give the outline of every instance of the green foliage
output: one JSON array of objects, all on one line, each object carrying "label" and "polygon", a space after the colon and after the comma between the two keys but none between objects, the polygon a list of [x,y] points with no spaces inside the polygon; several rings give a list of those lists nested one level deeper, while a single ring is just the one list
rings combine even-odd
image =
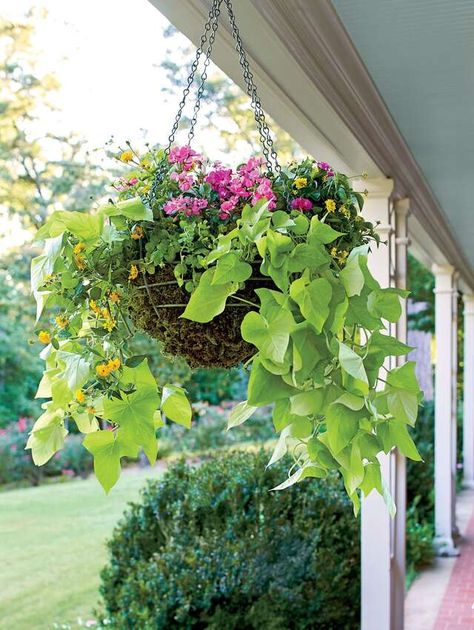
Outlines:
[{"label": "green foliage", "polygon": [[11,423],[4,429],[0,429],[0,484],[25,484],[37,485],[46,478],[61,476],[69,476],[74,475],[87,476],[92,470],[92,458],[82,445],[82,439],[77,435],[71,436],[63,449],[42,468],[35,465],[29,452],[25,450],[25,444],[28,432],[32,427],[33,421],[22,417],[18,421]]},{"label": "green foliage", "polygon": [[351,515],[350,504],[338,480],[332,476],[326,481],[297,486],[282,494],[268,492],[285,471],[284,463],[265,471],[266,454],[233,454],[219,458],[193,469],[181,464],[174,466],[161,480],[151,483],[144,489],[141,502],[131,506],[109,544],[110,561],[102,573],[101,591],[105,606],[105,615],[114,627],[123,629],[198,628],[258,628],[264,630],[284,630],[314,628],[316,619],[318,628],[349,630],[359,628],[359,562],[358,523]]},{"label": "green foliage", "polygon": [[34,301],[29,294],[28,283],[28,269],[32,253],[26,249],[21,253],[11,250],[9,255],[0,258],[0,417],[0,428],[6,426],[14,419],[21,416],[32,416],[38,414],[39,404],[34,399],[38,381],[41,377],[42,365],[35,348],[30,344],[26,331],[31,331],[34,325],[35,315]]},{"label": "green foliage", "polygon": [[411,328],[428,332],[434,333],[435,320],[434,297],[434,290],[435,286],[434,275],[421,263],[412,255],[408,255],[408,288],[416,301],[417,309],[413,312],[409,313],[408,320]]}]

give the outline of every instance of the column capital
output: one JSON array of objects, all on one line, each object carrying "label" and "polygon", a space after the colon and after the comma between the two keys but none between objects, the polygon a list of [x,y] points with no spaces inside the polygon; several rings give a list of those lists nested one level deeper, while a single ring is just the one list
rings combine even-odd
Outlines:
[{"label": "column capital", "polygon": [[411,200],[407,197],[394,200],[394,204],[393,204],[396,215],[401,217],[406,217],[410,214],[411,210]]},{"label": "column capital", "polygon": [[437,277],[439,276],[452,277],[455,271],[454,265],[446,264],[441,265],[434,263],[431,268],[432,273]]},{"label": "column capital", "polygon": [[391,178],[381,177],[379,178],[370,178],[363,180],[363,184],[368,192],[367,199],[389,199],[392,194],[394,186],[394,182]]}]

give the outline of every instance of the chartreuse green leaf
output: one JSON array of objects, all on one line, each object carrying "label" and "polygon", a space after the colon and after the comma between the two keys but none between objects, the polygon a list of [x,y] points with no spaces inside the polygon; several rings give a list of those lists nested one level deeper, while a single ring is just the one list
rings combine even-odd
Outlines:
[{"label": "chartreuse green leaf", "polygon": [[291,332],[294,325],[294,321],[290,312],[280,308],[274,310],[272,319],[269,321],[259,313],[252,311],[246,314],[241,326],[241,331],[243,339],[254,345],[259,349],[262,358],[268,359],[278,364],[283,363],[288,346]]},{"label": "chartreuse green leaf", "polygon": [[248,404],[252,406],[260,407],[274,402],[281,399],[288,398],[292,395],[298,393],[298,389],[287,384],[280,376],[272,374],[265,369],[258,358],[254,358],[253,364],[248,386]]},{"label": "chartreuse green leaf", "polygon": [[298,393],[290,398],[290,409],[291,413],[300,416],[306,416],[314,414],[318,414],[322,412],[324,407],[325,393],[325,389],[321,388]]},{"label": "chartreuse green leaf", "polygon": [[360,266],[359,256],[355,256],[347,260],[345,267],[340,271],[339,277],[348,296],[351,297],[356,295],[360,295],[365,283],[365,280],[363,272]]},{"label": "chartreuse green leaf", "polygon": [[369,388],[367,375],[365,371],[364,365],[361,357],[345,344],[339,342],[339,359],[341,366],[343,381],[343,386],[352,393],[364,396],[368,394]]},{"label": "chartreuse green leaf", "polygon": [[272,417],[273,422],[276,432],[279,432],[297,420],[297,416],[291,413],[290,406],[291,402],[290,399],[281,399],[276,402],[274,406]]},{"label": "chartreuse green leaf", "polygon": [[347,446],[358,432],[359,428],[359,421],[363,414],[359,411],[355,411],[340,403],[334,402],[328,406],[326,413],[326,423],[329,446],[333,454],[337,455],[339,452]]},{"label": "chartreuse green leaf", "polygon": [[157,446],[154,423],[154,414],[160,403],[160,399],[157,392],[156,387],[145,385],[128,395],[122,392],[121,398],[105,399],[104,404],[104,417],[111,422],[117,424],[121,430],[121,434],[125,441],[134,443],[142,446],[150,462],[155,463],[157,452]]},{"label": "chartreuse green leaf", "polygon": [[408,431],[406,424],[400,421],[394,419],[380,423],[377,427],[377,434],[382,441],[384,452],[388,453],[393,447],[397,447],[404,456],[416,461],[423,461]]},{"label": "chartreuse green leaf", "polygon": [[59,364],[62,368],[62,373],[58,375],[58,378],[64,378],[69,389],[73,394],[89,379],[90,364],[81,357],[81,355],[60,350],[56,354]]},{"label": "chartreuse green leaf", "polygon": [[214,275],[211,283],[212,285],[221,284],[225,284],[231,282],[235,282],[239,283],[244,281],[251,277],[252,273],[252,266],[246,262],[240,261],[237,253],[233,252],[229,252],[218,259]]},{"label": "chartreuse green leaf", "polygon": [[398,321],[401,315],[402,311],[400,300],[400,296],[402,292],[399,289],[387,288],[385,289],[376,289],[370,293],[368,297],[367,306],[369,313],[375,317],[380,317],[390,322],[394,323]]},{"label": "chartreuse green leaf", "polygon": [[307,243],[299,243],[291,252],[288,259],[288,270],[293,273],[302,271],[307,268],[314,270],[318,270],[325,267],[329,266],[331,259],[323,244],[316,242],[311,245]]},{"label": "chartreuse green leaf", "polygon": [[94,456],[94,471],[97,478],[107,494],[118,480],[121,470],[121,465],[120,461],[122,457],[126,457],[136,458],[138,454],[139,448],[138,444],[124,438],[120,430],[116,431],[101,430],[93,433],[89,433],[84,439],[83,444],[88,451]]},{"label": "chartreuse green leaf", "polygon": [[64,412],[62,409],[48,408],[52,405],[48,405],[45,412],[38,418],[33,427],[26,445],[26,449],[31,449],[33,461],[38,466],[45,464],[57,451],[61,449],[64,443],[64,439],[68,432],[63,425]]},{"label": "chartreuse green leaf", "polygon": [[273,230],[269,229],[266,236],[266,246],[270,255],[270,261],[272,266],[280,269],[287,258],[289,252],[293,249],[294,245],[293,240],[289,237]]},{"label": "chartreuse green leaf", "polygon": [[107,216],[123,216],[136,221],[153,221],[153,213],[151,208],[145,206],[140,197],[134,197],[132,198],[112,203],[105,204],[99,208],[99,212]]},{"label": "chartreuse green leaf", "polygon": [[293,300],[297,303],[304,318],[313,325],[319,334],[322,330],[323,326],[329,314],[329,305],[332,295],[332,288],[330,283],[324,278],[318,278],[306,285],[304,279],[300,278],[292,283],[290,289],[290,294]]},{"label": "chartreuse green leaf", "polygon": [[380,352],[382,352],[384,356],[403,356],[413,350],[414,348],[405,344],[392,336],[384,334],[377,330],[373,332],[370,338],[368,350],[369,354]]},{"label": "chartreuse green leaf", "polygon": [[234,282],[229,282],[222,284],[212,285],[215,272],[215,267],[204,272],[200,279],[198,286],[192,294],[188,303],[181,317],[202,323],[207,323],[224,311],[227,298],[238,289],[238,284]]},{"label": "chartreuse green leaf", "polygon": [[187,428],[191,428],[192,413],[192,409],[184,389],[174,385],[165,385],[162,394],[161,407],[162,411],[170,420]]},{"label": "chartreuse green leaf", "polygon": [[232,410],[229,417],[227,425],[227,429],[233,428],[242,424],[254,414],[258,407],[254,407],[248,404],[246,400],[237,404]]},{"label": "chartreuse green leaf", "polygon": [[287,479],[272,489],[272,491],[284,490],[290,487],[296,483],[300,482],[304,479],[310,477],[317,478],[321,478],[325,476],[325,471],[320,468],[312,465],[308,465],[304,467],[299,469],[288,477]]},{"label": "chartreuse green leaf", "polygon": [[360,484],[360,488],[364,495],[368,496],[372,490],[376,489],[375,490],[381,494],[383,494],[382,480],[380,468],[380,464],[377,462],[370,462],[365,465],[364,472],[364,477],[362,483]]},{"label": "chartreuse green leaf", "polygon": [[34,240],[43,240],[47,238],[57,237],[68,231],[82,241],[89,243],[97,242],[102,232],[103,226],[103,214],[89,214],[76,211],[55,211],[46,222],[38,231]]},{"label": "chartreuse green leaf", "polygon": [[403,365],[390,371],[387,376],[387,384],[385,390],[387,394],[387,403],[389,412],[398,420],[400,420],[413,426],[417,417],[420,394],[420,391],[415,372],[415,362],[408,362]]},{"label": "chartreuse green leaf", "polygon": [[312,216],[311,223],[309,231],[309,238],[310,244],[315,241],[323,244],[327,244],[331,243],[344,234],[344,233],[335,230],[327,224],[320,221],[317,216]]}]

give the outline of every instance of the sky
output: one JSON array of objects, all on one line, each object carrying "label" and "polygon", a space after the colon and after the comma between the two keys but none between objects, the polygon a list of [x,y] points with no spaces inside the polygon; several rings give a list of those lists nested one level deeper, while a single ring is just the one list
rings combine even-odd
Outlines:
[{"label": "sky", "polygon": [[57,132],[73,130],[86,138],[91,148],[102,147],[113,135],[119,143],[127,139],[139,142],[145,136],[154,142],[163,141],[167,136],[175,113],[176,103],[164,101],[160,88],[164,79],[163,72],[158,66],[170,44],[162,36],[163,27],[169,23],[147,0],[82,0],[75,2],[68,0],[0,0],[1,15],[12,20],[20,19],[32,7],[44,7],[47,11],[46,19],[37,19],[37,33],[34,41],[41,70],[54,73],[62,86],[55,98],[59,110],[42,123],[53,126]]}]

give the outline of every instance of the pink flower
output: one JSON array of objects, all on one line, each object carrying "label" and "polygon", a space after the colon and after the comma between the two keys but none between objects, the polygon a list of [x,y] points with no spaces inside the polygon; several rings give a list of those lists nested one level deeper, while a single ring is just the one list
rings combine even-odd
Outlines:
[{"label": "pink flower", "polygon": [[196,198],[192,200],[192,204],[190,210],[190,214],[193,215],[199,215],[208,205],[208,200],[206,199],[202,199]]},{"label": "pink flower", "polygon": [[24,417],[20,417],[17,422],[17,427],[20,432],[25,432],[27,428],[27,419]]},{"label": "pink flower", "polygon": [[228,187],[231,193],[234,195],[245,198],[249,196],[250,194],[243,185],[242,180],[238,178],[233,178]]},{"label": "pink flower", "polygon": [[179,197],[173,198],[164,204],[163,208],[164,212],[168,215],[172,215],[184,210],[186,207],[186,200],[181,194]]},{"label": "pink flower", "polygon": [[243,186],[249,188],[256,184],[260,176],[260,168],[264,163],[264,159],[261,157],[253,157],[248,160],[246,164],[241,165],[238,169],[238,172],[242,177],[241,181]]},{"label": "pink flower", "polygon": [[130,179],[125,183],[129,186],[133,186],[138,183],[138,179],[135,177]]},{"label": "pink flower", "polygon": [[303,211],[308,211],[312,209],[313,205],[313,203],[309,199],[302,197],[298,197],[291,202],[291,208]]},{"label": "pink flower", "polygon": [[332,168],[328,163],[324,162],[317,162],[318,167],[323,170],[326,171],[326,175],[329,177],[330,177],[334,176],[334,172]]},{"label": "pink flower", "polygon": [[205,179],[205,182],[210,184],[213,190],[217,192],[221,188],[227,186],[231,182],[232,176],[232,169],[225,169],[219,168],[209,172]]},{"label": "pink flower", "polygon": [[169,162],[173,164],[180,164],[184,170],[191,170],[195,163],[202,161],[202,156],[196,152],[188,145],[181,147],[173,147],[170,151],[168,158]]},{"label": "pink flower", "polygon": [[229,218],[232,212],[236,207],[239,201],[239,196],[233,196],[228,200],[221,204],[220,209],[219,217],[224,220]]},{"label": "pink flower", "polygon": [[63,475],[67,476],[72,477],[75,475],[74,470],[70,469],[64,469],[61,471]]},{"label": "pink flower", "polygon": [[252,200],[253,204],[257,203],[261,199],[267,199],[269,203],[268,204],[268,209],[271,210],[276,207],[276,197],[271,188],[271,183],[269,179],[265,177],[261,177],[258,182],[258,186],[253,195]]},{"label": "pink flower", "polygon": [[172,172],[169,178],[173,181],[176,181],[180,190],[186,192],[190,190],[194,182],[193,176],[189,174],[185,171],[181,172],[182,173]]}]

